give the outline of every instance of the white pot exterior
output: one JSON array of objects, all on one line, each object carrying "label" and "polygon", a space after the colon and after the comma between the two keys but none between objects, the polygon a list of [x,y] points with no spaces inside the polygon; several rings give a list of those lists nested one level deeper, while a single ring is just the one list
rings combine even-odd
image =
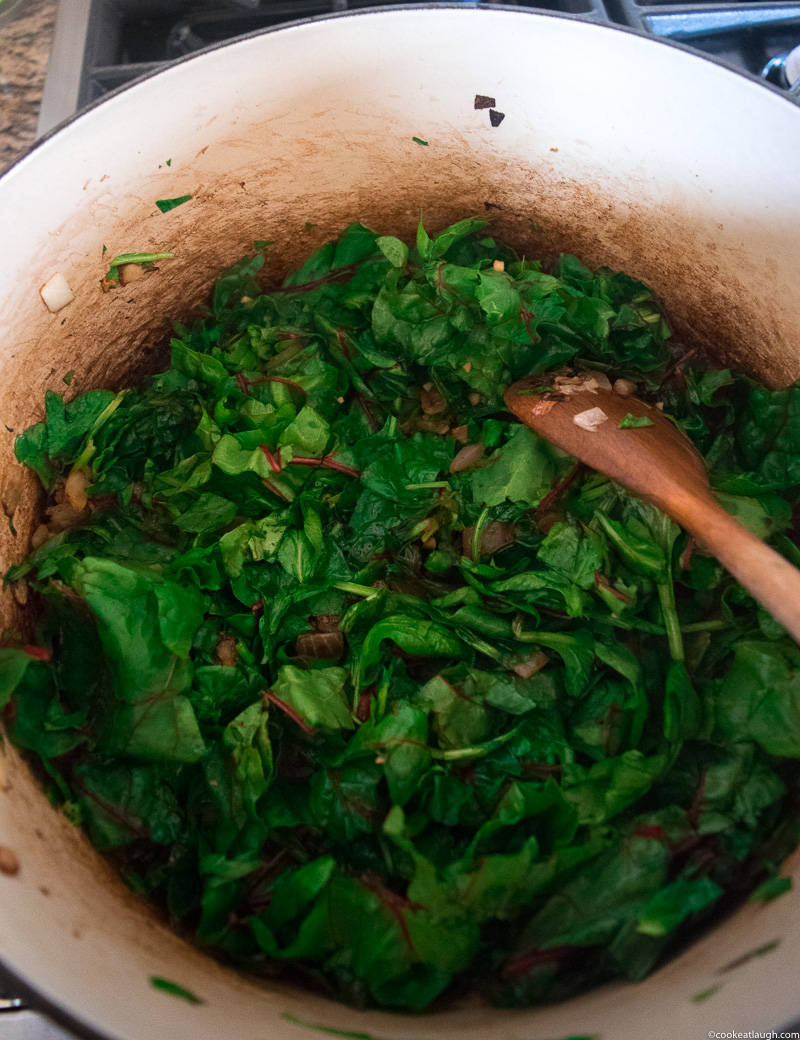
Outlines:
[{"label": "white pot exterior", "polygon": [[[108,100],[49,138],[0,181],[0,420],[0,486],[8,501],[19,471],[13,461],[13,435],[41,416],[44,388],[63,390],[62,376],[74,369],[73,388],[121,384],[127,373],[155,366],[166,320],[199,301],[216,273],[252,248],[253,239],[273,239],[266,263],[279,272],[355,219],[388,233],[410,234],[421,212],[430,228],[484,209],[498,221],[494,234],[525,247],[528,257],[564,249],[643,278],[662,295],[677,324],[779,385],[800,374],[800,109],[766,88],[682,50],[604,26],[511,10],[405,9],[333,18],[253,37],[186,61]],[[239,977],[178,940],[130,894],[63,816],[53,810],[7,743],[0,751],[0,842],[17,852],[22,868],[15,878],[0,874],[0,960],[66,1013],[105,1036],[128,1040],[302,1040],[309,1030],[284,1016],[391,1040],[539,1040],[596,1034],[606,1040],[694,1040],[715,1031],[777,1028],[800,1013],[800,891],[764,906],[749,905],[643,984],[606,987],[563,1005],[518,1012],[469,1007],[417,1018],[354,1010],[289,988],[267,987]],[[156,275],[107,295],[98,287],[111,255],[133,251],[174,251]],[[14,514],[19,536],[0,535],[3,568],[24,555],[34,507],[29,494]],[[36,289],[57,270],[65,274],[77,299],[56,316],[45,310]],[[152,975],[166,976],[205,998],[194,1007],[150,988]],[[475,94],[491,95],[506,118],[497,128],[473,104]],[[190,193],[194,201],[162,216],[154,201]],[[781,940],[777,949],[726,971],[720,969],[754,949]],[[3,623],[12,622],[17,604],[7,596]],[[700,1004],[691,997],[716,985],[721,990]]]}]

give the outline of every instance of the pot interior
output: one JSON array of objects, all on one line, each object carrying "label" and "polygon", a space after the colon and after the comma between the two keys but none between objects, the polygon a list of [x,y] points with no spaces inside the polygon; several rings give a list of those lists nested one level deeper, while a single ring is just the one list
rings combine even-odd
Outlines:
[{"label": "pot interior", "polygon": [[[122,387],[164,364],[170,320],[190,315],[223,269],[268,239],[266,277],[275,279],[355,219],[388,234],[411,237],[421,216],[430,230],[478,212],[493,219],[492,235],[541,260],[572,251],[590,266],[607,265],[644,280],[662,297],[682,341],[781,386],[800,375],[800,292],[796,256],[800,229],[800,111],[775,93],[686,51],[608,27],[519,11],[456,8],[382,10],[289,27],[213,50],[134,86],[69,124],[36,148],[0,182],[2,329],[0,360],[0,490],[14,527],[0,534],[3,570],[26,554],[38,504],[33,480],[13,460],[15,434],[42,417],[45,389],[64,391],[63,375],[73,370],[72,390]],[[179,940],[127,889],[62,814],[53,808],[7,741],[0,751],[0,836],[20,856],[20,874],[0,877],[0,959],[55,1006],[97,1032],[126,1040],[300,1037],[316,1025],[394,1040],[437,1037],[543,1040],[576,1035],[631,1040],[701,1036],[715,1030],[777,1027],[795,1014],[800,932],[797,891],[764,906],[748,905],[642,984],[609,986],[562,1005],[514,1012],[470,1005],[416,1018],[353,1010],[307,992],[245,979]],[[110,256],[132,251],[173,252],[175,257],[135,284],[104,294],[99,286]],[[56,315],[45,310],[37,290],[55,271],[65,274],[76,300]],[[25,593],[9,588],[3,601],[3,627],[26,627]],[[194,1007],[150,987],[153,975],[169,978],[204,998]],[[154,201],[186,194],[193,201],[161,215]],[[490,96],[504,117],[495,127],[475,95]],[[695,1003],[694,995],[713,989],[713,998]]]}]

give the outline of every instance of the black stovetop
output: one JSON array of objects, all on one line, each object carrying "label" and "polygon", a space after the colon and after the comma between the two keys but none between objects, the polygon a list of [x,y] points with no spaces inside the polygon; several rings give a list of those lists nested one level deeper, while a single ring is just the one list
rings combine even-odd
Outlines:
[{"label": "black stovetop", "polygon": [[[343,10],[382,6],[382,0],[61,0],[55,42],[45,89],[39,132],[49,129],[76,110],[148,71],[212,44],[289,21]],[[781,87],[789,87],[780,59],[800,43],[800,0],[744,0],[714,3],[695,0],[673,3],[668,0],[508,0],[518,7],[567,13],[582,19],[615,23],[661,37],[681,41],[758,76],[769,65],[769,78]]]}]

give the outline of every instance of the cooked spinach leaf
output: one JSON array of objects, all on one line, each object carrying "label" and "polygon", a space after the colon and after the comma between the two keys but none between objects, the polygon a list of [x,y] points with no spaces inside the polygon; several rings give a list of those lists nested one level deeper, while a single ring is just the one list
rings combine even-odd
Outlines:
[{"label": "cooked spinach leaf", "polygon": [[[675,342],[651,292],[632,278],[563,256],[549,272],[485,235],[487,220],[469,218],[432,235],[421,224],[414,245],[354,224],[268,292],[262,288],[263,251],[240,261],[217,282],[205,317],[174,330],[170,368],[122,394],[96,389],[66,400],[49,390],[42,420],[16,439],[16,457],[40,475],[47,497],[33,552],[6,575],[38,595],[42,607],[35,645],[9,638],[0,652],[0,708],[9,737],[41,764],[50,796],[119,867],[130,887],[160,903],[183,934],[256,974],[296,973],[357,1004],[419,1011],[445,995],[477,990],[505,1007],[559,999],[613,977],[641,979],[723,906],[748,895],[763,902],[789,889],[779,867],[800,836],[800,655],[783,630],[670,520],[518,425],[503,407],[503,388],[525,373],[588,368],[623,381],[651,406],[660,403],[703,452],[723,506],[797,564],[799,387],[770,393],[742,375],[701,370]],[[114,258],[106,282],[117,282],[120,264],[148,264],[170,254],[130,254]],[[155,988],[194,1003],[199,999],[168,979],[152,978]],[[630,415],[620,425],[636,429],[650,422]],[[189,196],[157,203],[164,212]]]}]

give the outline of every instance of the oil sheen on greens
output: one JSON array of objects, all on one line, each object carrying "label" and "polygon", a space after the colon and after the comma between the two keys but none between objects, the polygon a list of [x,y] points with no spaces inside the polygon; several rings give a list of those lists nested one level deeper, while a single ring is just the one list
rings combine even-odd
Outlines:
[{"label": "oil sheen on greens", "polygon": [[9,737],[37,760],[53,801],[117,864],[129,886],[159,903],[177,929],[223,959],[260,975],[297,977],[351,1003],[421,1011],[439,998],[473,991],[504,1007],[559,999],[613,976],[639,980],[720,912],[778,873],[783,855],[796,844],[800,739],[800,653],[781,628],[670,520],[538,439],[503,410],[502,388],[525,374],[569,365],[633,381],[646,401],[660,401],[703,453],[723,505],[795,563],[800,557],[791,520],[800,482],[800,389],[768,392],[742,375],[698,369],[677,345],[646,286],[564,255],[549,273],[488,237],[483,220],[465,220],[432,238],[421,228],[414,248],[355,223],[269,292],[258,278],[264,254],[242,260],[217,283],[204,319],[175,329],[170,367],[137,389],[46,395],[46,418],[16,440],[17,457],[37,471],[48,495],[43,543],[7,575],[42,606],[37,630],[0,650],[0,700]]}]

